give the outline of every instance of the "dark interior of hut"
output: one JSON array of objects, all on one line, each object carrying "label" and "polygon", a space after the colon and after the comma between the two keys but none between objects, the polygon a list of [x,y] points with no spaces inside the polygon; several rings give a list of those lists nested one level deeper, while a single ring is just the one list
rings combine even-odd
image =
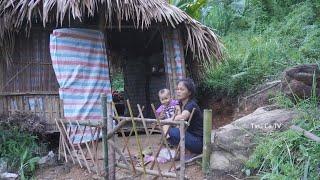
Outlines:
[{"label": "dark interior of hut", "polygon": [[166,86],[166,78],[165,74],[162,41],[161,35],[158,28],[152,27],[148,30],[138,30],[129,25],[124,25],[120,31],[116,28],[111,28],[107,30],[107,44],[108,54],[110,58],[111,70],[111,80],[115,80],[114,77],[120,77],[116,74],[122,74],[123,80],[123,93],[117,91],[116,87],[113,87],[114,92],[114,100],[120,114],[125,115],[129,115],[124,100],[129,99],[132,107],[134,115],[138,115],[137,103],[144,107],[144,117],[154,117],[150,104],[152,103],[157,107],[159,104],[158,95],[158,91]]}]

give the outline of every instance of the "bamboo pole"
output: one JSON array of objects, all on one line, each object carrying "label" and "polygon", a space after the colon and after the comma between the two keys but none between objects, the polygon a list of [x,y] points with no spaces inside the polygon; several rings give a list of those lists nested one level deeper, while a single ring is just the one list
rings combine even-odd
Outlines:
[{"label": "bamboo pole", "polygon": [[107,134],[107,120],[108,122],[107,113],[107,107],[106,109],[107,98],[106,94],[101,94],[102,109],[103,115],[103,126],[102,131],[103,137],[102,135],[103,143],[103,148],[104,166],[104,170],[106,174],[105,173],[104,179],[107,180],[108,180],[109,174],[109,168],[108,155],[108,151]]},{"label": "bamboo pole", "polygon": [[[115,150],[119,155],[121,160],[122,157],[122,159],[125,164],[125,165],[130,166],[130,165],[126,158],[125,159],[125,155],[121,152],[121,149],[116,146],[114,142],[110,141],[108,143],[112,146],[113,146]],[[134,171],[133,168],[129,168],[132,170],[130,171]]]},{"label": "bamboo pole", "polygon": [[[155,170],[150,170],[148,169],[144,171],[146,172],[144,173],[156,176],[161,176],[171,178],[175,178],[177,177],[175,173],[165,172],[160,173],[162,174],[157,173],[159,172]],[[128,165],[127,167],[126,165],[121,163],[117,163],[117,166],[124,169],[130,169]],[[136,166],[136,170],[139,172],[144,172],[143,168],[137,167]]]},{"label": "bamboo pole", "polygon": [[[125,149],[129,149],[128,146],[129,142],[129,138],[126,138],[126,141],[123,147],[122,151],[123,153]],[[131,128],[129,135],[126,137],[131,137],[131,136],[133,132],[133,128]],[[142,112],[144,109],[144,105],[142,108]],[[138,115],[138,118],[140,118],[140,115]],[[131,118],[129,121],[131,122]],[[120,119],[117,120],[120,121]]]},{"label": "bamboo pole", "polygon": [[139,136],[137,131],[135,121],[133,117],[133,114],[129,100],[127,100],[127,107],[128,107],[132,122],[132,124],[135,134],[136,139],[138,146],[138,148],[140,156],[142,162],[143,170],[144,175],[146,175],[146,169],[144,164],[144,160],[142,152],[142,149]]},{"label": "bamboo pole", "polygon": [[212,110],[205,109],[204,112],[204,117],[203,121],[204,125],[204,129],[203,145],[203,151],[202,166],[202,170],[204,174],[207,174],[209,172],[210,164],[211,146],[211,139],[212,121]]},{"label": "bamboo pole", "polygon": [[62,144],[61,145],[62,141],[62,136],[60,132],[59,138],[59,142],[58,155],[58,160],[62,159],[61,158]]},{"label": "bamboo pole", "polygon": [[120,121],[118,124],[118,125],[108,132],[107,137],[107,139],[111,139],[109,138],[113,137],[114,134],[120,130],[118,129],[121,129],[122,136],[124,136],[124,133],[122,129],[121,128],[129,122],[130,121]]},{"label": "bamboo pole", "polygon": [[64,126],[65,125],[61,123],[62,129],[59,125],[59,121],[58,123],[57,119],[54,119],[60,133],[61,134],[61,138],[64,151],[65,159],[67,163],[68,161],[67,162],[66,149],[65,151],[66,147],[71,157],[74,164],[75,164],[75,162],[70,149],[69,148],[67,143],[65,139],[65,136],[69,139],[68,135]]},{"label": "bamboo pole", "polygon": [[69,120],[61,119],[62,122],[66,124],[69,123],[67,124],[74,125],[78,125],[78,124],[83,126],[98,127],[102,127],[103,125],[103,123],[98,121],[99,122],[93,121],[88,121],[90,122],[82,121],[84,122],[80,121],[81,122],[73,121]]},{"label": "bamboo pole", "polygon": [[[85,125],[83,132],[79,143],[76,143],[76,145],[77,145],[83,159],[83,161],[84,161],[86,166],[89,173],[91,173],[90,167],[86,158],[86,156],[85,156],[83,151],[81,145],[80,145],[84,136],[86,130],[86,126]],[[78,126],[80,126],[79,124]]]},{"label": "bamboo pole", "polygon": [[[109,150],[108,149],[109,156],[108,154],[109,160],[109,180],[115,180],[115,172],[116,174],[115,168],[116,164],[115,166],[116,159],[115,154],[115,150],[113,146],[108,146]],[[108,122],[107,129],[107,133],[111,131],[112,131],[113,127],[112,109],[112,105],[111,102],[107,102],[107,107],[106,105],[107,111],[107,124]],[[108,140],[110,142],[114,142],[114,136]]]},{"label": "bamboo pole", "polygon": [[[122,121],[121,122],[118,118],[118,116],[119,116],[116,108],[114,102],[112,102],[112,105],[114,109],[115,115],[116,118],[119,124],[113,129],[113,130],[117,130],[117,132],[119,128],[121,133],[124,143],[124,147],[127,151],[129,156],[131,165],[133,170],[134,175],[136,174],[135,165],[134,167],[133,161],[130,150],[128,149],[130,148],[126,148],[127,145],[129,141],[129,138],[125,136],[125,134],[123,130],[124,129],[120,129],[122,127],[120,124],[124,124],[123,125],[127,123],[128,122]],[[109,132],[112,135],[115,133]],[[122,153],[124,152],[124,148],[123,151],[119,151]],[[132,130],[131,131],[132,133]],[[129,136],[130,138],[130,135]]]},{"label": "bamboo pole", "polygon": [[184,129],[185,125],[183,122],[181,122],[179,127],[180,133],[180,174],[179,178],[180,180],[184,180],[185,174],[185,127]]},{"label": "bamboo pole", "polygon": [[[162,125],[180,125],[180,121],[182,121],[184,120],[178,120],[173,121],[169,120],[161,120],[160,123]],[[143,120],[147,123],[158,123],[156,119],[143,118],[145,119]],[[131,121],[131,118],[129,117],[125,117],[119,116],[120,117],[117,117],[123,121]],[[141,122],[143,121],[142,118],[137,118],[133,117],[133,120],[136,122]],[[186,125],[188,123],[184,121],[185,122]]]},{"label": "bamboo pole", "polygon": [[[191,113],[187,122],[187,126],[184,131],[185,131],[185,133],[188,128],[192,118],[195,111],[195,108],[193,108]],[[176,150],[176,152],[174,158],[175,159],[179,153],[180,151],[180,145],[181,141],[180,141]],[[169,169],[170,172],[171,170],[174,166],[174,164],[172,163]]]},{"label": "bamboo pole", "polygon": [[320,143],[320,137],[317,136],[313,134],[308,131],[305,130],[298,126],[292,125],[290,128],[295,131],[298,132],[303,133],[304,136],[310,139],[319,143]]},{"label": "bamboo pole", "polygon": [[[160,128],[160,131],[162,136],[162,140],[158,149],[158,152],[157,150],[155,156],[154,154],[154,159],[158,159],[157,158],[160,152],[162,147],[163,147],[164,144],[165,146],[168,150],[170,149],[170,148],[167,141],[166,136],[167,138],[168,130],[165,134],[162,128]],[[156,110],[154,105],[152,103],[151,105],[152,109],[157,121],[159,126],[160,126],[160,122],[161,122],[157,116],[156,115]],[[174,157],[172,156],[171,151],[168,151],[169,152],[169,156],[171,161],[174,165],[174,166],[176,169]],[[154,169],[153,168],[155,164],[155,161],[153,161],[153,162],[150,169]],[[182,121],[175,121],[181,123],[185,124],[184,123],[186,122]],[[174,120],[175,116],[175,114],[173,118]]]},{"label": "bamboo pole", "polygon": [[[69,137],[67,133],[67,137],[70,145],[73,151],[73,152],[77,152],[76,151],[73,145],[73,141],[71,141],[70,136]],[[77,154],[75,155],[78,162],[81,168],[82,168],[82,165],[79,158]],[[61,120],[60,118],[60,123],[61,123],[63,127],[65,127],[62,121]],[[72,153],[71,156],[73,156]]]},{"label": "bamboo pole", "polygon": [[[154,160],[152,164],[150,169],[152,170],[154,166],[155,162],[157,164],[158,172],[159,173],[161,178],[163,179],[162,173],[161,172],[161,168],[158,161],[157,162],[157,158],[160,152],[161,148],[162,144],[163,145],[163,141],[161,141],[162,143],[161,143],[158,151],[157,152],[154,156]],[[151,104],[152,108],[152,109],[154,112],[155,113],[155,109],[153,104]],[[156,113],[155,116],[157,119],[156,119],[159,124],[160,119],[159,121],[159,119],[156,115]],[[171,158],[171,153],[169,150],[169,154]],[[148,139],[149,141],[147,142],[150,142],[150,139]],[[163,132],[160,133],[164,134]],[[162,138],[164,137],[163,135]]]},{"label": "bamboo pole", "polygon": [[138,107],[139,114],[142,120],[143,125],[146,132],[147,137],[147,141],[150,142],[149,132],[145,121],[144,118],[142,111],[142,110],[139,104],[137,104],[137,109]]},{"label": "bamboo pole", "polygon": [[[201,154],[198,155],[186,161],[185,160],[185,164],[187,164],[195,161],[202,158],[203,155]],[[179,170],[180,169],[180,165],[179,164],[176,168],[176,170]]]}]

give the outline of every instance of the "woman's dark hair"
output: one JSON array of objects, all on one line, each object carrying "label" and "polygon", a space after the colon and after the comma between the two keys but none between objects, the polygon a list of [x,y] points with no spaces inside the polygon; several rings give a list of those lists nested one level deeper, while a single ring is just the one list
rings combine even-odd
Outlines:
[{"label": "woman's dark hair", "polygon": [[193,80],[190,78],[184,78],[182,79],[181,79],[177,82],[180,83],[181,81],[191,94],[190,95],[190,99],[191,99],[195,98],[196,90],[195,84]]}]

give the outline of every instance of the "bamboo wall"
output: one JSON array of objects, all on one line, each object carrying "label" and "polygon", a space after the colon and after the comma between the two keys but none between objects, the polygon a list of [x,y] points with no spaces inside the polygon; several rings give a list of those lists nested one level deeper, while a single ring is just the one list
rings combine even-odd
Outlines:
[{"label": "bamboo wall", "polygon": [[[42,118],[46,119],[49,124],[54,123],[54,118],[58,118],[61,116],[60,103],[58,91],[59,86],[54,73],[50,57],[49,44],[50,31],[43,31],[43,29],[33,29],[30,34],[29,40],[23,33],[16,36],[15,44],[15,48],[13,56],[13,61],[8,65],[0,60],[0,113],[12,114],[15,111],[34,112]],[[51,125],[50,124],[47,128],[52,131]]]},{"label": "bamboo wall", "polygon": [[47,31],[33,30],[30,35],[29,39],[26,38],[24,34],[20,34],[20,35],[16,37],[15,50],[13,56],[13,62],[7,66],[4,62],[2,65],[4,75],[3,80],[5,85],[1,88],[1,92],[41,92],[46,91],[57,92],[59,87],[54,73],[51,61],[49,49],[49,38],[50,32]]}]

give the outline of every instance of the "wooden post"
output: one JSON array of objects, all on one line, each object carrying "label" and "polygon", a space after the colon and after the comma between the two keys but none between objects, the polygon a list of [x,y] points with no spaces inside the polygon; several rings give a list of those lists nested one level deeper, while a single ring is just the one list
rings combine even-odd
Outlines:
[{"label": "wooden post", "polygon": [[106,94],[101,94],[102,111],[103,113],[103,126],[102,131],[103,137],[102,135],[103,143],[103,150],[104,164],[104,168],[105,174],[104,179],[107,180],[109,176],[109,172],[108,155],[108,151],[107,134],[108,119],[107,116],[107,98]]},{"label": "wooden post", "polygon": [[212,121],[212,110],[205,109],[204,112],[204,120],[203,118],[204,124],[204,128],[203,145],[203,150],[202,167],[203,172],[205,175],[209,172],[210,164],[211,146],[211,139]]},{"label": "wooden post", "polygon": [[180,180],[184,180],[185,176],[185,129],[184,131],[185,127],[184,121],[180,122],[180,128],[179,126],[180,132],[180,174],[179,178]]},{"label": "wooden post", "polygon": [[[109,165],[109,180],[115,180],[115,150],[113,146],[108,146],[109,150],[108,151],[109,154],[108,155],[109,161],[108,159]],[[111,132],[113,129],[112,105],[111,102],[107,102],[106,106],[107,110],[107,132]],[[112,141],[114,144],[114,136],[113,136],[107,141]]]}]

